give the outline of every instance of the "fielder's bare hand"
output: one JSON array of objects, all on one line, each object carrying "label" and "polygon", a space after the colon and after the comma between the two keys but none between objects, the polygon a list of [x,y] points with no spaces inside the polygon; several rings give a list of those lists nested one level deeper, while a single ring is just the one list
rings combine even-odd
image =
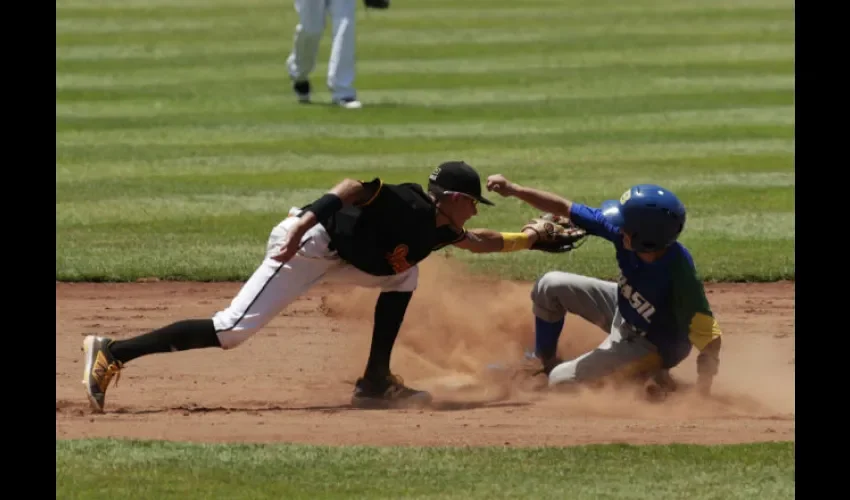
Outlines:
[{"label": "fielder's bare hand", "polygon": [[290,234],[282,245],[278,254],[271,257],[274,260],[283,263],[285,263],[292,259],[301,247],[301,241],[303,234],[290,233]]},{"label": "fielder's bare hand", "polygon": [[502,175],[500,174],[494,174],[487,178],[486,188],[489,191],[495,192],[504,197],[512,196],[515,192],[515,185]]},{"label": "fielder's bare hand", "polygon": [[271,258],[277,262],[285,263],[292,259],[303,245],[302,239],[306,233],[315,223],[315,216],[309,212],[300,220],[299,224],[295,225],[291,231],[287,236],[280,249],[279,253]]}]

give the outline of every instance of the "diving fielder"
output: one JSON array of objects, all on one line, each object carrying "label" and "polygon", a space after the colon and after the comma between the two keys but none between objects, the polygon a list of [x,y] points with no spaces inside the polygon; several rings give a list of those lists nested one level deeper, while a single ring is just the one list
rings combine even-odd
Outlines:
[{"label": "diving fielder", "polygon": [[120,340],[90,335],[84,338],[84,384],[92,409],[103,412],[106,391],[111,381],[128,362],[145,355],[205,348],[233,349],[247,340],[302,294],[319,282],[377,288],[381,290],[375,306],[371,348],[364,374],[356,381],[352,402],[355,407],[388,408],[425,405],[431,401],[430,393],[405,386],[401,378],[390,373],[390,356],[418,280],[418,264],[436,250],[451,245],[473,252],[507,252],[528,249],[556,252],[569,250],[578,236],[548,219],[536,219],[525,225],[519,233],[502,233],[487,229],[464,230],[464,224],[476,214],[478,203],[493,204],[481,195],[481,181],[478,173],[464,161],[450,161],[440,165],[430,174],[427,192],[417,183],[387,184],[379,178],[366,182],[345,179],[314,202],[302,208],[294,208],[270,233],[264,259],[228,306],[208,318],[182,320],[144,334]]}]

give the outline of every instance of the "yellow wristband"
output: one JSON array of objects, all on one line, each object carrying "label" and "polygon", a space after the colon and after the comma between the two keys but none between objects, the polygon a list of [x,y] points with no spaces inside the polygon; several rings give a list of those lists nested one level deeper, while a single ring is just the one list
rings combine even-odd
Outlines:
[{"label": "yellow wristband", "polygon": [[503,240],[503,246],[500,252],[510,252],[522,250],[530,248],[531,242],[529,235],[521,232],[519,233],[501,233]]}]

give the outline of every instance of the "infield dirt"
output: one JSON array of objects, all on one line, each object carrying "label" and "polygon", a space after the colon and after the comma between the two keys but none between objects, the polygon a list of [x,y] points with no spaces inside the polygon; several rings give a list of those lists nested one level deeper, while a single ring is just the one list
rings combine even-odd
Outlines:
[{"label": "infield dirt", "polygon": [[[210,349],[147,356],[130,362],[107,393],[106,414],[91,413],[82,384],[82,338],[90,332],[123,339],[184,318],[207,317],[227,305],[242,283],[148,282],[117,284],[56,284],[56,438],[116,437],[213,442],[287,442],[323,444],[511,446],[566,445],[597,443],[731,443],[795,439],[794,283],[748,284],[706,284],[707,294],[724,334],[722,360],[712,399],[705,400],[685,389],[660,405],[643,400],[635,391],[607,389],[570,394],[545,394],[499,384],[481,376],[488,364],[516,360],[533,338],[528,283],[492,280],[471,275],[450,259],[434,258],[421,267],[419,288],[413,298],[392,359],[392,369],[410,385],[435,392],[435,408],[424,410],[358,410],[348,406],[353,383],[365,366],[376,290],[317,286],[289,307],[260,332],[233,351]],[[566,358],[597,346],[606,334],[597,327],[570,315],[558,349]],[[672,374],[686,385],[695,381],[695,352]]]}]

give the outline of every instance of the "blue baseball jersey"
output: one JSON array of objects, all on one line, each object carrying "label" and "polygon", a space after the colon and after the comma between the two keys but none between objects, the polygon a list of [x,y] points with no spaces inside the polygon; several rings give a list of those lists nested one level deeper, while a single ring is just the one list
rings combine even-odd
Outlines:
[{"label": "blue baseball jersey", "polygon": [[680,242],[673,243],[662,257],[651,263],[643,262],[635,252],[626,249],[623,245],[623,237],[618,228],[610,223],[599,209],[573,202],[570,219],[590,235],[601,237],[613,243],[620,272],[618,280],[618,308],[625,321],[637,330],[645,333],[647,339],[657,347],[664,368],[673,368],[688,356],[693,345],[701,350],[721,334],[706,297],[703,285],[697,274],[691,253]]}]

